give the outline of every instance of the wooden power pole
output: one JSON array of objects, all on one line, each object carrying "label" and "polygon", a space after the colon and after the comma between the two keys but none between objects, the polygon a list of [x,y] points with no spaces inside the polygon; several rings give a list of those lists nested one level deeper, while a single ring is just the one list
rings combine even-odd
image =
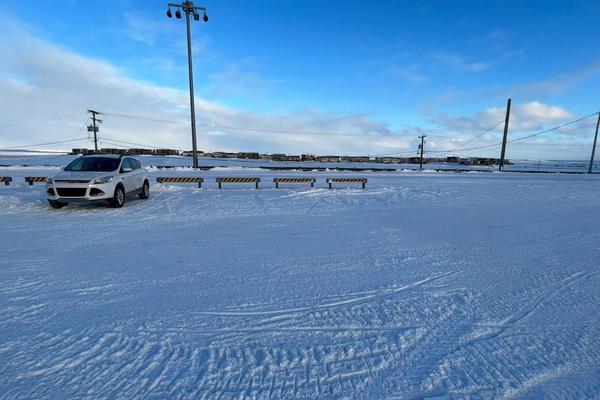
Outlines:
[{"label": "wooden power pole", "polygon": [[101,115],[102,113],[92,110],[87,110],[90,114],[91,112],[92,120],[92,124],[87,127],[88,132],[93,132],[94,136],[94,140],[95,152],[98,152],[98,143],[97,134],[99,131],[99,127],[96,125],[103,122],[99,118],[98,120],[97,115]]},{"label": "wooden power pole", "polygon": [[511,99],[509,98],[507,102],[507,106],[506,113],[504,129],[502,146],[499,167],[499,171],[502,171],[504,165],[505,159],[506,146],[507,142],[508,130],[510,114],[511,106]]},{"label": "wooden power pole", "polygon": [[588,171],[589,174],[592,174],[594,159],[595,155],[595,151],[597,143],[598,132],[600,124],[600,113],[599,111],[598,116],[598,117],[593,144],[591,156],[591,158]]}]

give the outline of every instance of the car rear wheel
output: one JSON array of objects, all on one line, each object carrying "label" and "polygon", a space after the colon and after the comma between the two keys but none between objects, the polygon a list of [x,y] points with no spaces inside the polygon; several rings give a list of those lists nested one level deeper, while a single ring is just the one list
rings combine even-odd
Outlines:
[{"label": "car rear wheel", "polygon": [[48,200],[49,204],[52,208],[57,209],[63,208],[63,207],[68,205],[68,203],[59,202],[59,201]]},{"label": "car rear wheel", "polygon": [[125,199],[125,194],[124,190],[122,186],[117,186],[114,193],[113,198],[111,201],[111,205],[115,208],[120,208],[124,205]]},{"label": "car rear wheel", "polygon": [[139,198],[142,199],[148,199],[149,197],[149,184],[147,180],[145,181],[144,182],[143,187],[141,193],[139,194]]}]

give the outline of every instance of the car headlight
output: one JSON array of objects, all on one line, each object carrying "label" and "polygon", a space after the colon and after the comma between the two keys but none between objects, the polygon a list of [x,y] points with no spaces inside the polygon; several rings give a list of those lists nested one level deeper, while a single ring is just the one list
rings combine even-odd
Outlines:
[{"label": "car headlight", "polygon": [[110,182],[113,180],[113,176],[107,176],[109,177],[105,177],[97,178],[94,182],[94,184],[105,184]]},{"label": "car headlight", "polygon": [[46,183],[51,184],[53,183],[53,179],[52,177],[48,177],[46,180]]}]

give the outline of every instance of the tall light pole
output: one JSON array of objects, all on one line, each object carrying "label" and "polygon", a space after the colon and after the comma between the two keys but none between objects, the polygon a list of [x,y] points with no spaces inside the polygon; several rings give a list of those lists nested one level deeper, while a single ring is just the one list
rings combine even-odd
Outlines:
[{"label": "tall light pole", "polygon": [[196,129],[194,97],[193,78],[192,55],[191,41],[190,18],[190,14],[192,15],[195,21],[199,21],[200,17],[198,11],[202,11],[203,15],[203,21],[207,23],[208,19],[205,7],[195,7],[191,1],[186,1],[180,4],[176,4],[168,3],[168,8],[167,15],[170,19],[173,15],[171,11],[171,7],[176,9],[175,15],[177,19],[181,18],[181,9],[185,12],[186,17],[187,33],[188,66],[189,72],[190,103],[191,113],[192,142],[193,160],[193,168],[199,168],[197,150]]},{"label": "tall light pole", "polygon": [[420,166],[419,170],[422,171],[424,158],[423,159],[424,153],[424,147],[426,135],[422,135],[417,138],[421,139],[421,143],[418,148],[420,152]]}]

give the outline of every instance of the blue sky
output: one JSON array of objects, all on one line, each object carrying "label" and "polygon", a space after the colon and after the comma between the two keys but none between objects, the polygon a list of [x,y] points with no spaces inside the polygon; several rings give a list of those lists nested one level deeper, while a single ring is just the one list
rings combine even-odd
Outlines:
[{"label": "blue sky", "polygon": [[[206,140],[200,143],[208,150],[244,150],[298,152],[399,153],[413,150],[419,133],[430,134],[430,149],[455,149],[501,119],[507,97],[513,97],[515,117],[511,132],[516,138],[599,110],[600,75],[599,3],[591,1],[513,2],[429,2],[379,1],[374,4],[355,1],[208,1],[197,4],[208,7],[209,23],[193,22],[195,82],[199,103],[198,119],[217,126],[240,127],[299,132],[299,136],[274,137],[206,128]],[[166,1],[74,1],[1,2],[0,17],[8,28],[0,29],[0,37],[11,61],[0,61],[0,72],[5,79],[25,84],[32,98],[62,90],[40,82],[40,76],[57,72],[56,82],[66,79],[63,108],[53,105],[55,117],[76,113],[93,106],[110,112],[181,120],[181,124],[164,127],[160,131],[139,132],[115,118],[109,130],[132,141],[189,148],[184,103],[188,88],[184,21],[166,18]],[[539,138],[536,146],[513,150],[516,157],[554,157],[559,143],[582,157],[589,153],[591,129],[583,128],[574,132]],[[24,136],[0,130],[0,147],[34,142],[41,136],[30,126]],[[71,80],[62,71],[88,61],[92,65],[88,75]],[[74,56],[73,64],[61,66],[66,57],[42,57],[33,61],[24,49],[31,45],[31,51]],[[159,101],[139,98],[135,91],[160,90]],[[499,129],[472,144],[496,143]],[[0,124],[20,122],[18,112],[9,114]],[[352,133],[348,136],[301,135],[314,132]],[[97,96],[78,94],[97,84]],[[121,79],[128,82],[118,89],[105,84]],[[111,97],[128,98],[117,106]]]}]

